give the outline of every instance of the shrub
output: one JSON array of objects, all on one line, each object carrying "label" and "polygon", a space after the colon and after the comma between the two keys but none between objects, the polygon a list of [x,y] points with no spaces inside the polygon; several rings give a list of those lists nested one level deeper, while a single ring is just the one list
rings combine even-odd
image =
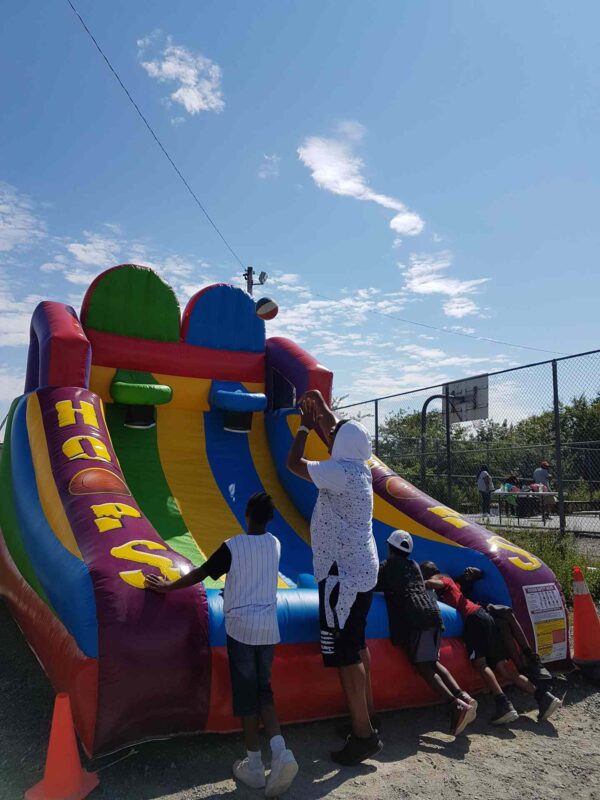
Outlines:
[{"label": "shrub", "polygon": [[572,605],[572,570],[575,565],[582,568],[591,594],[596,603],[600,603],[600,558],[582,553],[574,536],[569,534],[562,537],[553,532],[537,529],[519,530],[512,529],[503,531],[502,535],[510,541],[541,558],[548,567],[552,569],[562,587],[568,603]]}]

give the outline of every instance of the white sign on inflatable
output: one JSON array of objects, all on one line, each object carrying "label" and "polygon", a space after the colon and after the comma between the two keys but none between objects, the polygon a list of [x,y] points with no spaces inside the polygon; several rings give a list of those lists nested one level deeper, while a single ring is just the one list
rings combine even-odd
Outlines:
[{"label": "white sign on inflatable", "polygon": [[542,660],[548,662],[562,660],[567,658],[567,623],[561,596],[558,588],[554,583],[523,586],[527,605],[536,638],[536,648]]}]

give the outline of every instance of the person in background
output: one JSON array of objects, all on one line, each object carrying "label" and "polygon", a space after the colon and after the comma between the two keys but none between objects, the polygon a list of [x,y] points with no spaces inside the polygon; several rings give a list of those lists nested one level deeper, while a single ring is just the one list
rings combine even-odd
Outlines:
[{"label": "person in background", "polygon": [[533,482],[539,484],[543,485],[549,489],[551,488],[551,481],[550,466],[547,461],[543,460],[538,467],[534,470],[533,475]]},{"label": "person in background", "polygon": [[[549,491],[551,488],[551,481],[552,477],[550,473],[550,466],[548,462],[543,460],[538,467],[534,470],[533,477],[533,483],[542,487],[542,491]],[[552,514],[556,514],[557,504],[554,496],[541,496],[540,500],[542,507],[542,512],[547,508],[546,518],[551,520]]]},{"label": "person in background", "polygon": [[494,489],[494,486],[492,478],[486,465],[482,465],[476,479],[478,489],[481,495],[482,511],[482,516],[490,516],[491,494]]},{"label": "person in background", "polygon": [[517,506],[517,493],[519,490],[518,480],[515,474],[511,474],[501,486],[501,491],[506,493],[504,497],[505,507],[507,516],[516,516]]},{"label": "person in background", "polygon": [[[379,561],[372,527],[373,497],[371,472],[367,463],[372,454],[370,436],[359,422],[338,420],[318,390],[310,390],[300,400],[301,422],[288,455],[287,468],[296,475],[314,483],[319,490],[310,525],[314,572],[319,588],[319,606],[322,656],[325,667],[337,668],[352,723],[352,729],[342,749],[331,753],[332,760],[344,766],[355,765],[379,752],[382,746],[374,721],[374,710],[370,671],[370,657],[365,638],[367,618],[378,573]],[[309,461],[303,457],[308,433],[318,426],[332,456],[329,460]]]},{"label": "person in background", "polygon": [[410,556],[413,550],[413,539],[407,531],[396,530],[388,537],[389,557],[380,564],[377,584],[374,590],[383,592],[387,604],[391,642],[405,650],[411,662],[419,674],[431,688],[449,704],[451,719],[451,731],[456,737],[476,718],[477,702],[469,694],[462,690],[451,674],[439,661],[443,624],[435,594],[427,590],[419,566]]},{"label": "person in background", "polygon": [[[280,641],[276,598],[280,553],[280,541],[266,530],[273,517],[274,509],[271,497],[262,491],[250,496],[246,509],[247,535],[241,534],[226,541],[201,565],[175,581],[153,574],[146,575],[146,588],[163,594],[194,585],[210,577],[216,580],[226,573],[223,604],[232,690],[234,715],[240,717],[247,753],[246,757],[233,763],[233,774],[239,781],[253,788],[264,788],[266,797],[276,797],[288,790],[298,771],[297,762],[282,737],[271,686],[271,673],[275,644]],[[270,741],[272,757],[270,774],[267,780],[261,752],[259,726],[261,718]]]},{"label": "person in background", "polygon": [[503,691],[494,671],[497,671],[500,678],[513,683],[526,693],[535,696],[539,708],[538,721],[546,721],[562,706],[562,701],[546,690],[543,685],[536,687],[526,676],[519,673],[508,661],[503,639],[495,624],[493,617],[478,604],[467,599],[456,582],[449,577],[441,574],[435,563],[429,561],[421,564],[421,569],[427,588],[434,589],[443,602],[458,610],[464,620],[464,631],[463,636],[469,657],[495,699],[496,711],[491,721],[495,726],[515,721],[519,715]]}]

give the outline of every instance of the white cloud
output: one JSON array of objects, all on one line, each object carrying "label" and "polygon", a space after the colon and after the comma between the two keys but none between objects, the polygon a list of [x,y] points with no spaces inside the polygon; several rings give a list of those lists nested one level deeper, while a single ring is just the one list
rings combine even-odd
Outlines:
[{"label": "white cloud", "polygon": [[448,328],[449,330],[470,335],[475,335],[476,329],[472,327],[467,327],[460,325],[453,325]]},{"label": "white cloud", "polygon": [[16,370],[0,363],[0,402],[4,404],[12,402],[15,398],[20,396],[24,390],[25,377],[24,370]]},{"label": "white cloud", "polygon": [[16,249],[22,249],[36,244],[46,236],[46,226],[45,222],[36,217],[33,212],[33,205],[28,197],[18,192],[15,187],[0,181],[0,252],[9,252]]},{"label": "white cloud", "polygon": [[398,265],[404,277],[404,286],[407,291],[419,295],[441,294],[450,297],[443,305],[444,312],[447,316],[458,318],[479,313],[479,307],[469,296],[478,293],[481,286],[487,282],[489,278],[480,278],[468,280],[462,280],[450,277],[445,273],[452,264],[452,256],[447,250],[436,254],[418,253],[411,253],[409,257],[409,268],[402,264]]},{"label": "white cloud", "polygon": [[85,242],[72,242],[67,245],[67,250],[82,264],[104,268],[112,266],[118,262],[119,245],[116,240],[97,234],[84,231]]},{"label": "white cloud", "polygon": [[342,137],[349,140],[358,142],[364,138],[367,132],[366,127],[357,121],[353,120],[342,120],[337,124],[336,129],[337,133]]},{"label": "white cloud", "polygon": [[0,347],[15,347],[29,344],[29,331],[32,312],[37,304],[44,298],[34,294],[29,294],[22,300],[18,300],[9,284],[6,282],[0,286]]},{"label": "white cloud", "polygon": [[258,178],[264,179],[275,178],[279,176],[279,171],[280,157],[275,154],[264,154],[261,164],[258,171]]},{"label": "white cloud", "polygon": [[457,318],[462,318],[466,316],[476,314],[479,310],[479,308],[471,299],[463,297],[454,297],[443,304],[443,309],[445,314],[450,317]]},{"label": "white cloud", "polygon": [[[408,236],[418,235],[423,229],[424,223],[419,215],[411,211],[399,200],[393,197],[377,193],[370,187],[364,174],[364,161],[353,151],[353,145],[364,133],[365,128],[358,123],[347,121],[338,126],[338,133],[342,132],[341,138],[307,137],[297,151],[300,159],[310,171],[314,182],[318,187],[335,194],[376,203],[387,209],[397,212],[390,222],[390,227],[396,234]],[[360,126],[360,136],[357,129],[351,126]]]},{"label": "white cloud", "polygon": [[[189,114],[194,115],[204,111],[219,113],[224,109],[225,105],[222,94],[221,80],[222,76],[221,68],[209,58],[180,45],[176,45],[171,36],[166,36],[166,46],[161,49],[155,58],[148,60],[143,60],[149,47],[156,48],[162,36],[159,30],[150,35],[138,40],[138,54],[141,65],[150,77],[157,79],[160,83],[173,82],[177,87],[169,96],[167,104],[176,103],[182,106]],[[175,117],[172,122],[177,125],[180,118]]]}]

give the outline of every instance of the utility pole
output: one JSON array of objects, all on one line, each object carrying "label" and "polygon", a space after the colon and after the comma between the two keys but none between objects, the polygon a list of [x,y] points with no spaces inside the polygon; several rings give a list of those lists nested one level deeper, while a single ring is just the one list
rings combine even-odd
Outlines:
[{"label": "utility pole", "polygon": [[255,271],[252,266],[248,266],[246,270],[243,274],[243,277],[246,281],[246,285],[247,291],[251,296],[253,293],[253,287],[259,285],[263,285],[267,281],[268,277],[267,273],[263,271],[259,272],[258,281],[254,281]]}]

